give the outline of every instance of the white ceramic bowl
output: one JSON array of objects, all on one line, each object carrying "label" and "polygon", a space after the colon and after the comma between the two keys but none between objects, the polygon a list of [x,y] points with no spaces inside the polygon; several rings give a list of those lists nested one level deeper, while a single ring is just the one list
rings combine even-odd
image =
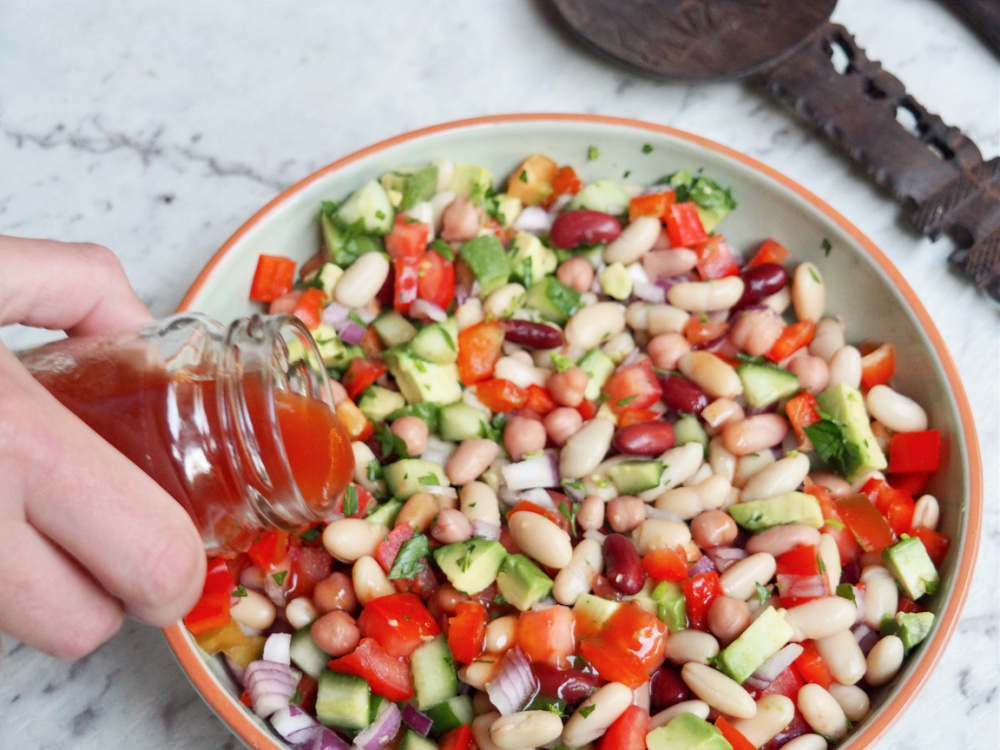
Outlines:
[{"label": "white ceramic bowl", "polygon": [[[627,174],[632,182],[644,185],[679,169],[701,170],[731,189],[740,204],[721,227],[734,248],[751,248],[770,236],[788,247],[796,260],[814,262],[821,270],[827,286],[827,314],[841,314],[848,322],[848,340],[889,340],[896,346],[896,386],[926,407],[931,424],[944,435],[943,465],[927,489],[941,501],[941,530],[952,538],[952,549],[941,571],[942,587],[929,606],[938,615],[931,635],[907,661],[899,676],[877,693],[872,710],[843,747],[855,750],[872,747],[915,697],[939,659],[957,623],[971,580],[978,547],[977,529],[982,515],[981,469],[971,412],[955,368],[942,340],[916,296],[885,255],[832,208],[771,168],[718,144],[662,126],[607,117],[576,115],[533,114],[489,117],[440,125],[393,138],[341,159],[285,191],[245,223],[210,261],[182,302],[181,309],[202,311],[225,322],[256,310],[247,297],[258,256],[262,253],[287,255],[302,261],[316,253],[321,244],[316,218],[322,200],[340,200],[360,184],[398,166],[423,164],[438,158],[486,166],[502,180],[530,153],[543,152],[561,164],[573,164],[584,181]],[[273,750],[287,747],[238,700],[238,691],[219,660],[206,658],[182,625],[166,629],[168,640],[192,683],[225,723],[250,747]],[[599,158],[588,161],[588,148],[598,148]]]}]

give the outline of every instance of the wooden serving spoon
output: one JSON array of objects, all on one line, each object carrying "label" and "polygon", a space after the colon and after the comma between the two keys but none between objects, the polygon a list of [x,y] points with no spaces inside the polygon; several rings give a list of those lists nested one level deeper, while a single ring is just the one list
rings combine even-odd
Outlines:
[{"label": "wooden serving spoon", "polygon": [[[719,80],[754,75],[771,94],[813,120],[903,206],[917,230],[934,239],[945,233],[956,246],[949,259],[994,299],[1000,300],[1000,156],[985,162],[977,146],[957,128],[948,126],[916,101],[899,80],[867,57],[844,26],[828,21],[837,0],[551,0],[560,15],[574,32],[595,48],[617,60],[660,79]],[[978,32],[996,48],[1000,48],[1000,12],[996,0],[951,0],[965,16],[975,18]],[[912,130],[904,127],[896,116],[902,109],[913,122]]]}]

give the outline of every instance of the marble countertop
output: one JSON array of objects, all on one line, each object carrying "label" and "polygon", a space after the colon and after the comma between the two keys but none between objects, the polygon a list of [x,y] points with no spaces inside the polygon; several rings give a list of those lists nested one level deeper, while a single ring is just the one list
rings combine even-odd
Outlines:
[{"label": "marble countertop", "polygon": [[[116,250],[143,299],[161,316],[170,313],[208,258],[252,213],[285,187],[331,161],[381,139],[433,123],[494,113],[541,111],[596,113],[642,119],[691,131],[753,156],[797,181],[837,208],[893,260],[924,303],[954,357],[975,412],[985,471],[986,508],[979,565],[963,617],[943,659],[916,701],[881,742],[879,748],[970,747],[992,744],[1000,727],[998,626],[1000,410],[1000,309],[947,267],[948,241],[929,242],[912,230],[894,203],[811,128],[749,83],[690,85],[652,81],[594,57],[553,26],[544,4],[527,0],[369,0],[365,2],[192,2],[7,0],[0,3],[0,233],[98,242]],[[236,748],[239,744],[194,693],[157,630],[130,624],[89,658],[62,663],[4,637],[0,676],[0,748]],[[852,31],[867,53],[904,81],[916,99],[970,136],[988,158],[1000,150],[1000,62],[956,15],[935,0],[841,0],[833,17]],[[4,338],[18,345],[33,338],[15,329]]]}]

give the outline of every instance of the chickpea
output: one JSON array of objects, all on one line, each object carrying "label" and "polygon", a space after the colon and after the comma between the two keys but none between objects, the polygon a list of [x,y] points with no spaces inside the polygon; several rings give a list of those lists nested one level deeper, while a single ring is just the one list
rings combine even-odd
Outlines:
[{"label": "chickpea", "polygon": [[690,352],[692,348],[690,344],[681,333],[671,332],[655,335],[647,344],[647,351],[654,367],[666,370],[677,370],[677,364],[681,357]]},{"label": "chickpea", "polygon": [[342,572],[337,571],[317,583],[313,592],[313,601],[319,611],[325,613],[339,610],[349,613],[357,612],[359,605],[351,578]]},{"label": "chickpea", "polygon": [[525,454],[545,449],[547,434],[544,424],[540,420],[518,416],[510,420],[504,429],[503,436],[504,445],[514,461],[521,461]]},{"label": "chickpea", "polygon": [[310,633],[317,646],[330,655],[334,657],[344,656],[354,650],[360,641],[361,634],[353,617],[344,611],[335,610],[324,615],[315,622],[310,629]]},{"label": "chickpea", "polygon": [[588,378],[585,372],[579,367],[572,367],[562,372],[554,372],[549,376],[546,385],[554,400],[562,406],[573,407],[579,406],[584,399],[584,395],[588,382]]},{"label": "chickpea", "polygon": [[418,417],[414,416],[405,416],[395,420],[390,429],[393,434],[402,439],[410,456],[418,456],[425,452],[428,445],[429,431],[427,423]]},{"label": "chickpea", "polygon": [[468,540],[472,532],[471,524],[461,511],[451,508],[441,509],[435,519],[430,533],[432,537],[443,544],[450,544]]},{"label": "chickpea", "polygon": [[708,510],[700,513],[692,519],[690,524],[692,539],[701,549],[708,549],[720,546],[730,545],[736,538],[738,531],[736,523],[728,513],[720,510]]},{"label": "chickpea", "polygon": [[591,288],[594,278],[594,269],[586,259],[579,257],[574,257],[566,260],[559,267],[556,274],[557,280],[579,292],[585,292]]},{"label": "chickpea", "polygon": [[619,496],[607,503],[606,510],[607,521],[615,532],[626,533],[633,530],[646,519],[646,505],[640,498],[633,496]]}]

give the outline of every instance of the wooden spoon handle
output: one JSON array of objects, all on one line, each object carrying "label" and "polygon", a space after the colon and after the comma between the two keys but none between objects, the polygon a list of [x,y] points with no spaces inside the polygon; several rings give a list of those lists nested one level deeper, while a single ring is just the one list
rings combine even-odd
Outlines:
[{"label": "wooden spoon handle", "polygon": [[[770,93],[811,118],[880,184],[886,186],[909,213],[915,228],[933,239],[945,233],[957,246],[950,259],[991,296],[1000,300],[1000,157],[984,162],[978,147],[957,128],[948,126],[916,101],[899,80],[867,57],[844,27],[830,22],[819,27],[800,48],[758,74]],[[832,54],[836,47],[845,54],[847,67],[839,72]],[[904,127],[900,120],[909,119],[913,128]]]}]

